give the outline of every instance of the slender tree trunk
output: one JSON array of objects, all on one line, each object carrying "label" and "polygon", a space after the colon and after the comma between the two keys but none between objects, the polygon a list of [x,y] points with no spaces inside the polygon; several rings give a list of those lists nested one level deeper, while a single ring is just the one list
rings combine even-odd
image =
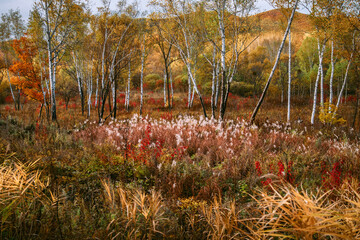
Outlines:
[{"label": "slender tree trunk", "polygon": [[191,67],[189,63],[187,63],[186,66],[191,80],[193,85],[194,90],[195,90],[199,97],[201,105],[202,105],[202,107],[205,118],[207,118],[206,110],[205,107],[202,96],[197,87],[196,82],[193,76],[191,71]]},{"label": "slender tree trunk", "polygon": [[270,85],[270,83],[277,67],[281,54],[283,48],[289,31],[299,2],[299,0],[296,0],[295,5],[292,12],[291,16],[288,22],[288,25],[278,52],[276,60],[272,70],[270,74],[267,82],[263,92],[256,107],[255,108],[252,115],[250,119],[250,121],[251,125],[254,121],[256,117],[258,111],[264,99],[268,89]]},{"label": "slender tree trunk", "polygon": [[95,100],[95,109],[97,107],[98,103],[98,98],[99,84],[99,76],[97,76],[96,85]]},{"label": "slender tree trunk", "polygon": [[315,121],[316,108],[317,102],[317,94],[319,82],[320,76],[320,67],[318,67],[318,71],[317,76],[315,83],[314,92],[313,103],[311,119],[311,124],[313,125]]},{"label": "slender tree trunk", "polygon": [[[52,61],[49,61],[49,71],[50,81],[51,99],[51,117],[52,121],[56,121],[57,120],[56,109],[56,105],[55,88],[55,66],[56,68],[55,64],[52,63]],[[51,57],[50,55],[49,60]]]},{"label": "slender tree trunk", "polygon": [[[18,110],[23,109],[23,106],[21,104],[21,89],[18,89]],[[346,94],[347,96],[347,92],[346,90]]]},{"label": "slender tree trunk", "polygon": [[212,81],[212,89],[211,100],[212,118],[215,119],[215,94],[216,88],[215,84],[216,74],[217,69],[216,68],[216,48],[214,45],[213,55],[213,59],[212,66],[213,64]]},{"label": "slender tree trunk", "polygon": [[290,119],[291,103],[291,70],[291,37],[291,29],[289,29],[289,52],[288,71],[288,95],[287,112],[287,122],[290,123]]},{"label": "slender tree trunk", "polygon": [[[45,77],[45,82],[46,90],[49,96],[51,95],[50,89],[49,84],[50,86],[50,78],[48,82]],[[43,69],[44,73],[46,73],[46,69],[45,65]],[[50,100],[49,101],[50,103]]]},{"label": "slender tree trunk", "polygon": [[127,111],[129,111],[130,96],[130,92],[131,76],[131,62],[129,59],[129,64],[128,77],[128,81],[126,95],[126,106],[125,106]]},{"label": "slender tree trunk", "polygon": [[320,106],[323,112],[324,110],[325,112],[324,105],[324,78],[323,65],[322,60],[320,64],[319,63],[320,71]]},{"label": "slender tree trunk", "polygon": [[171,100],[170,93],[170,76],[169,69],[170,65],[165,69],[166,71],[165,75],[166,77],[167,93],[167,98],[168,102],[167,100],[168,106],[168,110],[171,111],[171,107],[170,100]]},{"label": "slender tree trunk", "polygon": [[86,117],[90,118],[91,112],[91,100],[93,89],[93,82],[92,71],[92,67],[91,69],[89,79],[87,86],[88,100],[88,116]]},{"label": "slender tree trunk", "polygon": [[[40,72],[40,85],[43,96],[43,105],[45,109],[46,113],[47,119],[49,119],[48,106],[47,107],[46,91],[44,88],[43,83],[44,82],[43,75],[43,70],[41,66],[42,64],[41,56],[39,56]],[[46,84],[46,80],[45,78],[45,82]]]},{"label": "slender tree trunk", "polygon": [[117,82],[114,78],[112,85],[114,86],[112,86],[113,102],[113,118],[115,119],[117,116],[117,97],[116,93],[117,91]]},{"label": "slender tree trunk", "polygon": [[191,97],[190,103],[190,107],[193,107],[194,102],[195,90],[193,86]]},{"label": "slender tree trunk", "polygon": [[332,40],[331,47],[331,72],[329,84],[329,113],[331,113],[331,105],[333,101],[333,86],[334,70],[335,66],[334,55],[334,43]]},{"label": "slender tree trunk", "polygon": [[47,116],[48,117],[47,107],[46,98],[46,93],[44,89],[43,85],[42,81],[43,83],[42,71],[40,71],[41,79],[41,88],[43,96],[43,103],[42,103],[45,108]]},{"label": "slender tree trunk", "polygon": [[140,116],[142,115],[143,103],[143,92],[144,94],[143,85],[143,77],[144,73],[145,57],[145,49],[146,51],[145,44],[145,35],[143,38],[143,47],[141,61],[141,68],[140,85]]},{"label": "slender tree trunk", "polygon": [[164,84],[163,88],[164,96],[164,107],[166,107],[167,100],[166,93],[166,78],[167,80],[166,72],[166,68],[165,66],[164,73]]},{"label": "slender tree trunk", "polygon": [[[22,109],[21,102],[21,89],[18,89],[17,100],[17,110],[18,110]],[[19,81],[20,79],[20,75],[18,71],[17,74]]]},{"label": "slender tree trunk", "polygon": [[173,84],[172,70],[170,66],[169,72],[170,70],[170,81],[171,95],[171,108],[173,108],[174,93]]},{"label": "slender tree trunk", "polygon": [[[56,110],[56,106],[55,87],[55,81],[56,83],[55,76],[55,72],[56,64],[54,59],[53,58],[53,52],[51,48],[51,41],[50,37],[48,37],[47,44],[48,52],[49,72],[50,89],[51,93],[50,95],[51,111],[51,117],[52,121],[56,121],[57,119]],[[50,34],[49,32],[48,35]]]},{"label": "slender tree trunk", "polygon": [[318,90],[319,80],[321,77],[321,73],[322,69],[321,67],[323,59],[323,54],[325,50],[325,42],[322,47],[321,49],[320,44],[319,40],[318,39],[318,44],[319,60],[319,64],[317,76],[314,89],[314,94],[312,111],[311,120],[311,124],[313,125],[315,121],[316,108],[317,102],[317,92]]},{"label": "slender tree trunk", "polygon": [[92,92],[92,88],[91,86],[90,92],[88,96],[88,116],[86,117],[90,118],[91,114],[91,102]]},{"label": "slender tree trunk", "polygon": [[191,82],[190,75],[188,72],[188,106],[187,106],[189,110],[191,107],[191,99],[192,87]]},{"label": "slender tree trunk", "polygon": [[15,111],[17,109],[16,104],[16,100],[15,96],[13,92],[12,86],[10,78],[9,70],[7,68],[7,73],[9,85],[11,93],[14,103]]},{"label": "slender tree trunk", "polygon": [[108,108],[111,116],[113,116],[112,107],[111,95],[110,90],[112,91],[112,87],[111,84],[113,83],[109,82],[109,94],[107,95],[108,99]]},{"label": "slender tree trunk", "polygon": [[221,92],[220,105],[220,109],[219,118],[222,119],[225,113],[225,109],[226,85],[227,80],[226,73],[226,39],[224,22],[224,18],[223,14],[225,13],[219,11],[218,15],[219,23],[219,31],[221,39],[221,52],[220,50],[221,56],[221,70],[222,68],[221,77]]},{"label": "slender tree trunk", "polygon": [[217,109],[218,105],[219,96],[220,86],[220,81],[219,64],[217,64],[216,81],[216,86],[215,101],[215,109]]},{"label": "slender tree trunk", "polygon": [[107,88],[102,88],[101,91],[101,96],[100,94],[98,109],[99,107],[99,123],[102,123],[105,107],[107,97],[109,89],[109,87],[105,87]]},{"label": "slender tree trunk", "polygon": [[78,85],[79,92],[81,101],[81,107],[82,115],[84,115],[85,108],[84,93],[83,81],[84,81],[81,73],[81,69],[79,65],[79,63],[77,57],[74,52],[73,56],[74,65],[75,63],[76,78]]},{"label": "slender tree trunk", "polygon": [[42,103],[41,106],[38,117],[38,119],[41,119],[43,107],[44,107],[44,103]]},{"label": "slender tree trunk", "polygon": [[353,52],[351,56],[351,57],[348,63],[344,79],[342,87],[338,96],[337,103],[333,114],[333,118],[335,118],[336,114],[340,104],[343,93],[345,89],[346,83],[347,85],[348,73],[352,62]]},{"label": "slender tree trunk", "polygon": [[79,91],[81,102],[81,107],[82,115],[84,115],[84,110],[85,112],[84,106],[85,102],[84,104],[84,93],[82,83],[82,79],[80,78],[78,78],[78,83]]}]

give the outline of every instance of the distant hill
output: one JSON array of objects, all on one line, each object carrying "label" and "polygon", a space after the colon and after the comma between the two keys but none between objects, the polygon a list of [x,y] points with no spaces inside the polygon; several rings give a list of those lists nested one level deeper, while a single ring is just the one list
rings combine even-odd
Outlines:
[{"label": "distant hill", "polygon": [[[257,18],[260,22],[261,27],[266,31],[285,29],[287,24],[287,20],[285,16],[281,11],[280,9],[273,9],[275,10],[271,10],[260,13],[252,16],[253,18]],[[297,12],[296,12],[292,25],[292,29],[296,30],[294,31],[308,32],[312,31],[312,25],[310,20],[309,15]]]},{"label": "distant hill", "polygon": [[[275,9],[256,14],[251,17],[260,24],[261,32],[260,36],[254,43],[250,50],[255,48],[259,46],[267,45],[272,43],[281,41],[287,25],[287,20],[283,13],[282,13],[280,9]],[[311,22],[309,15],[297,12],[296,13],[291,27],[292,33],[292,42],[296,50],[299,48],[302,42],[308,34],[310,34],[313,30]]]}]

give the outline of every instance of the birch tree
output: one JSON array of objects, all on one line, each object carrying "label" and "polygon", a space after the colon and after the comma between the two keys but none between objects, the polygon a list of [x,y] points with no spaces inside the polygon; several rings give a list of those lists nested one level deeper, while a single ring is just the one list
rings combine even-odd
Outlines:
[{"label": "birch tree", "polygon": [[[150,30],[146,19],[142,18],[139,22],[139,39],[141,42],[141,46],[140,44],[141,50],[141,59],[140,80],[140,101],[139,114],[142,115],[143,111],[144,87],[143,89],[143,87],[144,73],[146,61],[147,56],[149,51],[148,49],[150,44],[148,43],[149,41],[149,36]],[[147,14],[143,13],[143,16]]]},{"label": "birch tree", "polygon": [[[97,36],[99,61],[97,70],[100,81],[98,102],[97,105],[99,122],[102,122],[111,116],[116,118],[117,110],[116,102],[117,96],[117,89],[118,85],[117,81],[120,77],[122,69],[128,69],[129,57],[133,48],[135,32],[134,21],[137,13],[135,5],[127,5],[126,1],[120,1],[118,4],[118,11],[114,13],[110,13],[110,1],[103,1],[104,6],[100,10],[100,14],[93,22],[92,31],[96,32]],[[109,99],[109,115],[104,118],[106,99]],[[112,101],[110,100],[112,96]]]},{"label": "birch tree", "polygon": [[289,19],[287,28],[284,34],[284,36],[281,44],[279,48],[275,62],[272,70],[270,74],[262,94],[254,110],[250,119],[250,123],[252,124],[255,120],[257,114],[265,97],[266,94],[271,82],[273,76],[277,67],[281,54],[291,26],[294,16],[300,0],[296,0],[296,1],[293,8],[292,13]]},{"label": "birch tree", "polygon": [[206,9],[215,12],[216,17],[216,21],[218,25],[219,42],[210,38],[209,39],[216,47],[220,53],[221,72],[220,74],[221,78],[220,89],[220,101],[219,118],[223,119],[225,114],[228,97],[230,90],[231,83],[235,74],[240,54],[248,48],[257,37],[250,37],[250,31],[255,32],[256,26],[252,23],[248,21],[248,17],[254,8],[255,1],[251,0],[219,0],[217,1],[213,0],[211,1],[205,1]]},{"label": "birch tree", "polygon": [[[292,55],[291,40],[291,27],[290,27],[288,35],[288,80],[287,103],[287,122],[290,123],[291,111],[291,82],[292,66],[291,59]],[[272,0],[273,5],[278,8],[280,7],[285,16],[287,20],[288,21],[291,14],[291,10],[290,6],[294,4],[294,0]]]},{"label": "birch tree", "polygon": [[[332,26],[334,9],[341,6],[342,1],[317,0],[318,1],[313,0],[309,1],[306,1],[306,5],[305,5],[310,13],[310,18],[316,30],[315,35],[317,37],[318,45],[318,55],[319,57],[318,72],[314,88],[313,104],[312,109],[311,120],[311,124],[314,124],[315,120],[317,100],[317,94],[319,82],[320,80],[320,111],[329,111],[329,109],[324,109],[325,96],[324,89],[324,71],[323,67],[324,57],[327,42],[332,38],[331,30]],[[333,80],[332,75],[330,78],[330,99],[332,102],[332,82]],[[333,68],[334,66],[333,49],[332,47],[331,59]]]},{"label": "birch tree", "polygon": [[[357,42],[359,38],[359,33],[357,29],[352,29],[352,31],[350,31],[352,38],[349,39],[351,39],[351,43],[349,45],[349,42],[345,42],[344,47],[346,52],[348,56],[347,60],[348,62],[344,78],[340,92],[338,96],[337,97],[337,101],[334,112],[333,111],[332,118],[336,118],[335,117],[340,105],[342,97],[344,93],[345,87],[348,81],[350,67],[354,59],[354,55],[357,54],[358,50]],[[344,39],[346,39],[346,36],[344,36]]]},{"label": "birch tree", "polygon": [[42,23],[41,16],[38,11],[35,10],[30,12],[30,16],[28,22],[28,26],[27,33],[31,38],[34,43],[37,47],[38,51],[38,58],[40,70],[41,85],[41,89],[43,94],[43,99],[44,101],[42,105],[45,107],[47,120],[50,120],[50,90],[49,86],[50,84],[47,71],[47,60],[46,62],[47,56],[45,36],[43,29],[43,25]]},{"label": "birch tree", "polygon": [[[198,54],[197,50],[200,41],[194,25],[194,21],[197,14],[195,7],[194,2],[187,0],[178,0],[176,1],[165,0],[161,1],[157,1],[155,5],[161,7],[161,11],[166,14],[161,17],[170,19],[174,21],[174,25],[169,28],[169,25],[163,26],[162,31],[166,33],[167,38],[165,40],[173,45],[179,53],[180,57],[186,68],[188,76],[188,81],[192,82],[192,87],[199,97],[200,102],[203,110],[204,116],[207,117],[205,106],[202,96],[197,86],[196,75],[196,65]],[[192,100],[190,97],[191,84],[189,84],[188,107],[190,107]],[[168,68],[165,73],[167,79],[170,79],[170,70]],[[170,84],[168,81],[168,100],[170,104]],[[178,34],[172,33],[173,29],[177,29]]]},{"label": "birch tree", "polygon": [[[169,111],[171,109],[170,98],[170,70],[170,66],[173,62],[173,59],[171,57],[171,52],[173,51],[174,43],[174,39],[172,35],[177,31],[173,28],[174,26],[172,22],[163,15],[159,14],[152,14],[150,21],[153,28],[152,32],[154,40],[155,45],[157,45],[159,49],[161,54],[164,67],[164,104],[167,103]],[[166,97],[165,89],[166,89],[167,95]],[[151,3],[154,4],[154,2]]]},{"label": "birch tree", "polygon": [[51,117],[52,121],[57,121],[56,106],[56,72],[57,66],[61,60],[68,46],[77,40],[73,37],[77,27],[81,25],[83,10],[83,6],[80,2],[73,0],[39,0],[35,2],[33,11],[36,11],[40,17],[41,24],[42,24],[46,41],[46,46],[48,58],[48,70],[50,86],[51,108]]},{"label": "birch tree", "polygon": [[0,29],[0,33],[1,49],[4,54],[4,60],[6,71],[7,79],[9,84],[11,95],[13,99],[15,106],[15,110],[20,110],[21,101],[20,96],[21,98],[21,90],[12,85],[11,81],[11,77],[9,72],[9,68],[11,64],[11,57],[11,47],[9,44],[11,40],[19,40],[23,36],[25,29],[24,23],[19,10],[13,11],[11,8],[8,13],[3,13],[1,16]]}]

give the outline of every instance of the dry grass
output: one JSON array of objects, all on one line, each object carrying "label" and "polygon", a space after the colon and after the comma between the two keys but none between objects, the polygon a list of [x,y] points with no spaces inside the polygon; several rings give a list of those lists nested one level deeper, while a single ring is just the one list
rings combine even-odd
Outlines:
[{"label": "dry grass", "polygon": [[244,222],[252,235],[259,239],[269,239],[276,237],[291,239],[359,239],[359,215],[360,211],[359,204],[359,192],[351,188],[351,186],[346,186],[348,195],[341,199],[332,199],[333,191],[329,191],[325,193],[317,192],[317,194],[312,194],[305,191],[301,191],[289,185],[285,185],[277,187],[271,186],[269,191],[259,191],[254,198],[257,204],[257,208],[253,209],[259,217],[253,219],[249,219]]},{"label": "dry grass", "polygon": [[0,192],[1,226],[1,232],[13,232],[14,235],[20,238],[28,234],[22,231],[24,226],[30,224],[30,229],[35,229],[38,227],[38,223],[34,214],[38,205],[50,205],[56,201],[55,196],[51,194],[49,198],[44,194],[44,190],[49,186],[49,181],[45,181],[41,179],[41,172],[33,169],[37,162],[33,162],[25,164],[20,163],[19,161],[13,162],[14,159],[4,162],[0,167]]},{"label": "dry grass", "polygon": [[151,191],[151,193],[147,195],[144,191],[138,190],[131,191],[129,190],[125,190],[121,187],[114,187],[107,181],[101,180],[104,190],[104,198],[109,207],[109,211],[113,218],[107,227],[108,237],[112,239],[156,239],[165,235],[160,229],[164,226],[160,226],[165,223],[167,219],[163,217],[165,212],[165,207],[162,201],[161,195],[155,191]]},{"label": "dry grass", "polygon": [[84,238],[95,239],[360,239],[359,141],[343,128],[331,129],[306,129],[306,124],[288,126],[279,122],[264,121],[259,127],[250,126],[242,120],[226,121],[221,123],[187,116],[165,118],[133,118],[102,125],[77,122],[78,128],[69,131],[33,124],[28,126],[19,120],[11,119],[2,120],[0,131],[0,185],[1,239],[75,239]]}]

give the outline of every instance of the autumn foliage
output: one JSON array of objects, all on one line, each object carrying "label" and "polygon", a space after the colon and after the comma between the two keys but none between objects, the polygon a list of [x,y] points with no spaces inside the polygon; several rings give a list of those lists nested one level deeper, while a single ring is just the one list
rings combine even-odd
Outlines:
[{"label": "autumn foliage", "polygon": [[30,99],[36,100],[42,102],[43,102],[43,96],[41,88],[41,84],[40,71],[39,67],[36,62],[35,63],[38,54],[38,50],[34,43],[27,37],[23,37],[18,40],[17,39],[13,40],[13,48],[18,58],[17,59],[10,68],[10,70],[13,74],[13,77],[11,79],[12,84],[16,85],[18,89],[21,89],[24,94]]}]

